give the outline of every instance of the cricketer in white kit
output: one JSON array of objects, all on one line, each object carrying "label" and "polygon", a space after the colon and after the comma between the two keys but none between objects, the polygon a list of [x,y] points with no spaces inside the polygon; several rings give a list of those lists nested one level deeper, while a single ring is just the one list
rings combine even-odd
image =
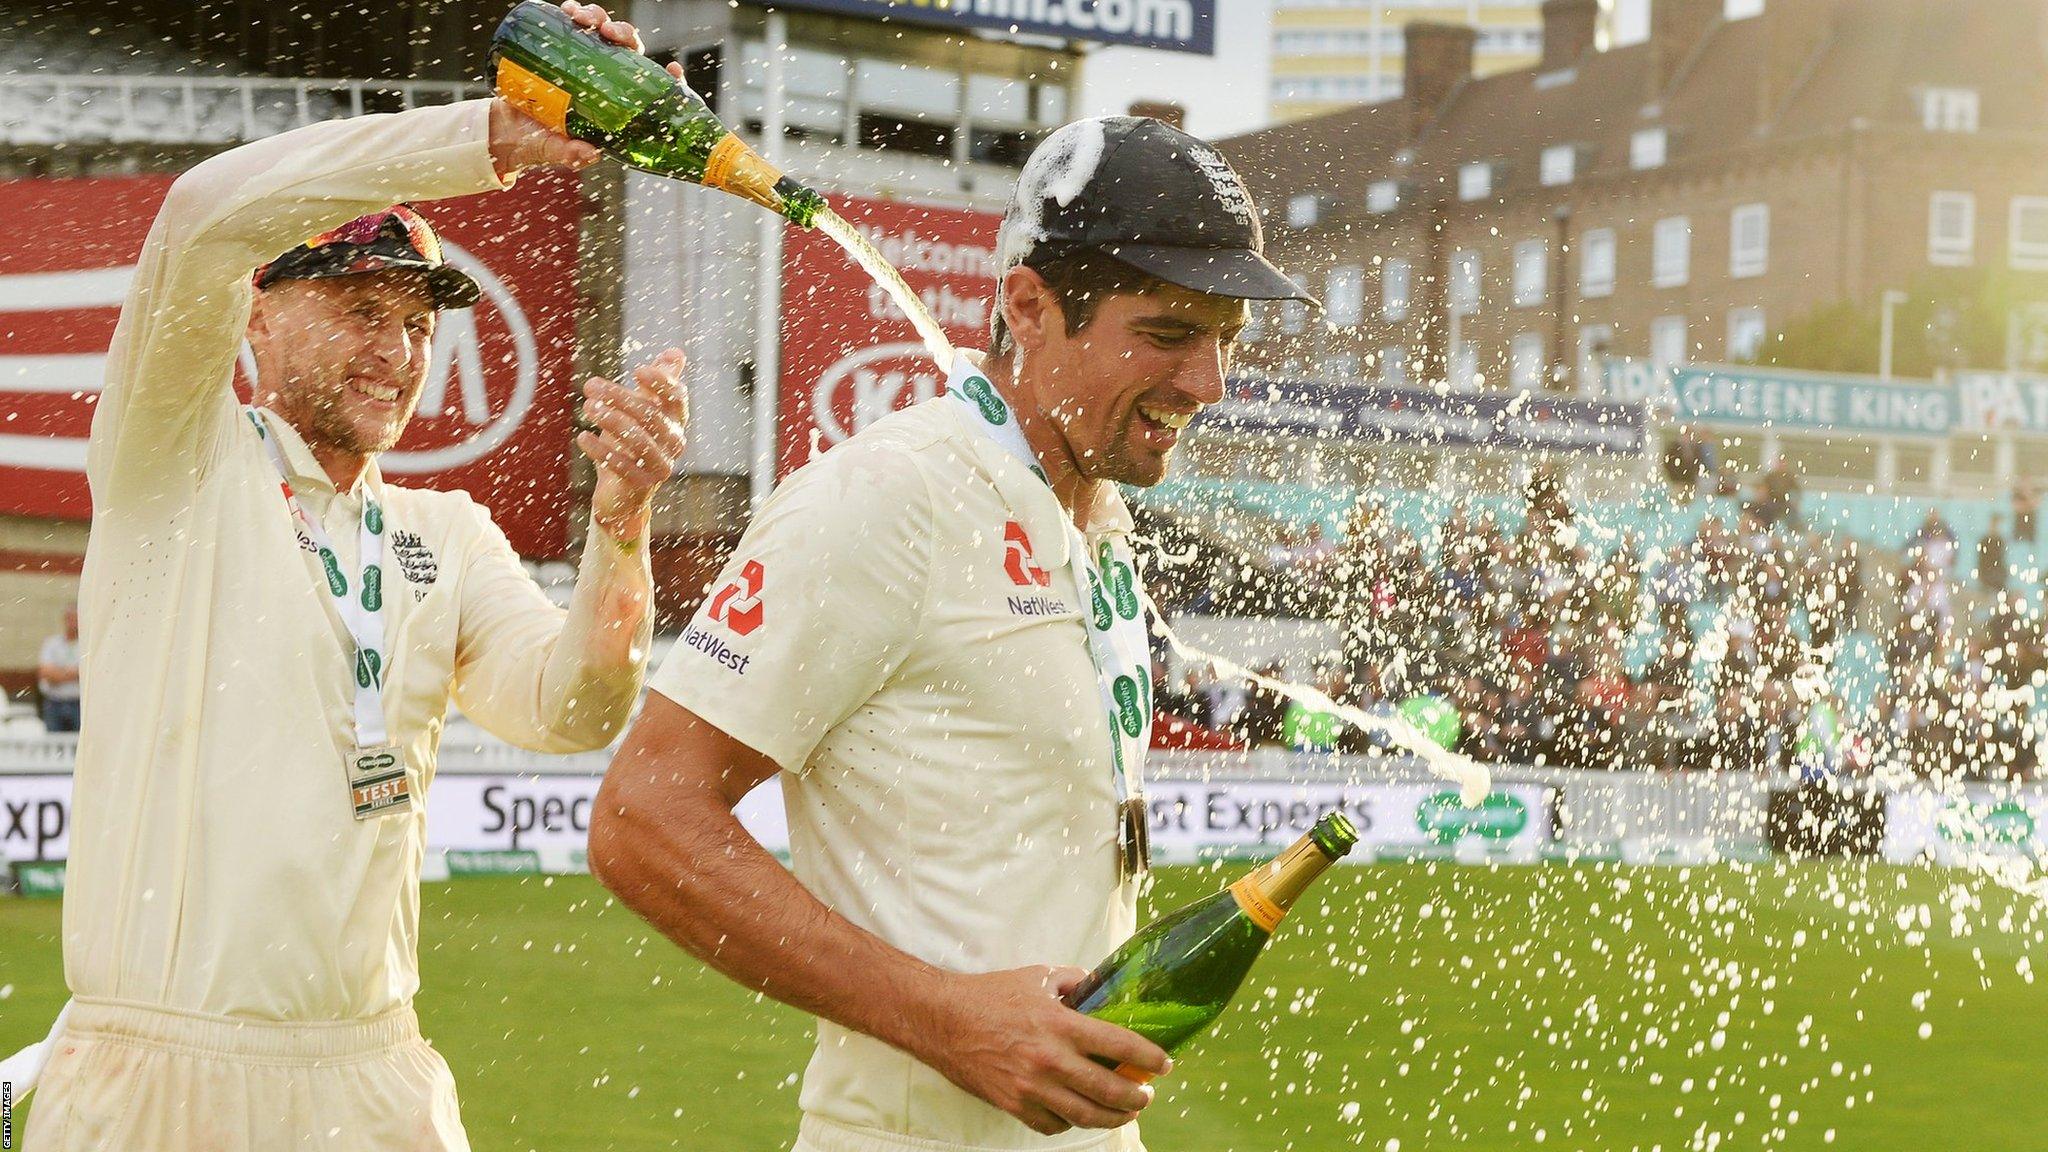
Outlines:
[{"label": "cricketer in white kit", "polygon": [[[463,493],[404,488],[383,479],[375,459],[399,441],[424,383],[437,310],[473,304],[478,286],[446,261],[426,218],[401,203],[503,189],[522,167],[593,163],[596,149],[549,133],[499,100],[483,100],[312,125],[215,156],[175,182],[146,241],[110,352],[88,456],[95,517],[81,585],[85,725],[78,748],[63,938],[71,1003],[45,1047],[25,1145],[46,1152],[77,1150],[467,1149],[450,1070],[417,1030],[419,871],[439,740],[450,705],[510,744],[554,754],[604,747],[622,728],[641,689],[653,597],[645,547],[651,496],[683,451],[682,354],[670,349],[626,384],[591,378],[580,445],[597,467],[590,533],[568,609],[548,602],[487,512]],[[229,380],[245,336],[258,367],[255,406],[240,405]],[[596,8],[565,4],[582,23],[637,48],[637,35]]]}]

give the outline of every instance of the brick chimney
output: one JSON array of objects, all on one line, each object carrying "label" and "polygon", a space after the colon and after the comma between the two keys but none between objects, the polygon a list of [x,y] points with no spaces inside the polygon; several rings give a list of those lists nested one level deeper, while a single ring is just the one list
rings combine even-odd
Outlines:
[{"label": "brick chimney", "polygon": [[1648,45],[1653,61],[1648,78],[1652,90],[1649,99],[1661,99],[1670,89],[1679,72],[1700,44],[1720,21],[1725,7],[1725,0],[1651,0],[1651,25]]},{"label": "brick chimney", "polygon": [[1538,69],[1546,72],[1569,67],[1583,54],[1593,48],[1599,17],[1599,0],[1545,0],[1541,6],[1542,28],[1542,54]]},{"label": "brick chimney", "polygon": [[1453,93],[1472,78],[1476,30],[1470,26],[1428,22],[1411,22],[1404,27],[1403,99],[1409,111],[1409,137],[1414,137],[1432,120]]},{"label": "brick chimney", "polygon": [[1186,112],[1184,106],[1176,102],[1153,100],[1137,100],[1128,105],[1128,115],[1135,117],[1143,117],[1157,119],[1176,129],[1184,130]]}]

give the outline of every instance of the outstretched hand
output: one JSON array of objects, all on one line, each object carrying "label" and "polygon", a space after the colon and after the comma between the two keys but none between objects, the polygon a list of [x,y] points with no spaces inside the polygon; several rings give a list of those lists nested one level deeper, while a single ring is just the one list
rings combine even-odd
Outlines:
[{"label": "outstretched hand", "polygon": [[[539,123],[502,97],[494,99],[490,117],[489,140],[492,161],[501,178],[508,179],[523,169],[535,167],[559,167],[579,169],[596,162],[602,153],[592,144],[563,135]],[[645,51],[637,30],[631,23],[612,19],[602,6],[563,0],[560,7],[573,21],[611,43],[638,52]],[[683,74],[681,64],[672,62],[666,66],[670,74],[681,81]]]},{"label": "outstretched hand", "polygon": [[576,441],[597,467],[597,481],[592,500],[592,520],[616,540],[633,540],[646,525],[654,493],[672,474],[686,447],[687,397],[681,379],[685,361],[682,351],[672,347],[633,372],[633,387],[593,375],[585,386],[584,417],[595,429],[581,433]]}]

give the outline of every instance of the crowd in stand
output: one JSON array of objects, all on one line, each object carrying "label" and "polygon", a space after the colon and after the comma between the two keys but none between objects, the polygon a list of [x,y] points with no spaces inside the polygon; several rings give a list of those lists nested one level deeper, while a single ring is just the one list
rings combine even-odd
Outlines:
[{"label": "crowd in stand", "polygon": [[[1539,470],[1526,489],[1519,523],[1453,510],[1427,541],[1401,529],[1368,497],[1333,539],[1313,527],[1235,565],[1162,564],[1164,603],[1185,611],[1329,620],[1336,627],[1337,649],[1313,668],[1265,668],[1310,681],[1335,699],[1383,714],[1416,697],[1435,697],[1457,708],[1457,749],[1479,760],[1589,768],[1870,770],[1874,764],[1923,774],[2032,775],[2037,758],[2027,689],[2048,667],[2042,624],[2019,591],[2039,575],[2013,572],[2015,555],[2031,563],[2038,499],[2030,486],[2013,494],[2010,531],[2001,518],[1966,557],[1951,526],[1932,508],[1901,548],[1879,549],[1805,517],[1797,477],[1780,462],[1737,490],[1700,457],[1664,461],[1678,502],[1703,494],[1736,495],[1734,516],[1706,515],[1688,540],[1660,550],[1576,516],[1556,471]],[[1160,692],[1159,713],[1237,743],[1363,751],[1379,739],[1260,691],[1190,673]],[[1880,653],[1878,687],[1853,716],[1839,692],[1842,649],[1855,636]],[[1169,720],[1161,740],[1184,738]]]}]

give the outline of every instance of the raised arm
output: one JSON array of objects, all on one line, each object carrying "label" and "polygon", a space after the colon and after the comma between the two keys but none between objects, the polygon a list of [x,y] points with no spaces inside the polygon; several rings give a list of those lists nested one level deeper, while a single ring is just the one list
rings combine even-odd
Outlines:
[{"label": "raised arm", "polygon": [[[250,315],[252,270],[312,236],[399,201],[440,199],[507,187],[520,169],[541,166],[584,167],[599,158],[593,145],[554,134],[498,98],[317,123],[224,152],[190,169],[173,184],[146,238],[108,355],[106,380],[95,411],[87,468],[96,508],[107,510],[192,490],[235,411],[230,377]],[[629,23],[609,20],[601,6],[563,3],[573,19],[615,43],[639,50],[639,35]]]},{"label": "raised arm", "polygon": [[195,486],[217,439],[235,418],[231,373],[249,319],[252,270],[306,238],[401,200],[451,197],[507,186],[493,162],[489,137],[494,101],[478,101],[318,123],[221,153],[185,173],[173,184],[146,239],[108,356],[106,384],[96,408],[87,468],[97,506],[158,497]]}]

